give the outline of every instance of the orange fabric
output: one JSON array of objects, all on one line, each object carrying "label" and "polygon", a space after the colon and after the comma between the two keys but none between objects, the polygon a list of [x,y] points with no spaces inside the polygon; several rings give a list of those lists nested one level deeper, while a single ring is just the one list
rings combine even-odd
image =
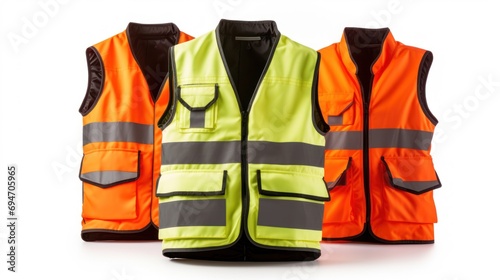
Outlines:
[{"label": "orange fabric", "polygon": [[[158,121],[165,110],[169,100],[169,90],[168,81],[163,84],[159,91],[157,99],[153,100],[145,75],[134,57],[126,30],[93,46],[100,56],[104,70],[104,80],[101,92],[94,106],[89,113],[83,115],[83,125],[98,124],[128,123],[149,126],[153,127],[153,135],[149,135],[152,143],[144,143],[129,141],[108,141],[84,143],[83,150],[84,156],[81,169],[81,177],[108,171],[107,177],[115,178],[114,172],[128,179],[122,183],[118,182],[110,186],[101,186],[96,182],[82,180],[83,186],[82,232],[109,232],[122,234],[125,238],[127,233],[137,233],[153,225],[157,229],[159,225],[158,208],[158,200],[155,195],[156,187],[156,182],[159,176],[161,163],[161,144],[162,132],[157,126]],[[178,35],[178,44],[193,39],[181,31]],[[104,135],[109,132],[105,131],[95,132]],[[119,133],[127,134],[127,130]],[[134,172],[138,174],[134,177]]]},{"label": "orange fabric", "polygon": [[[340,42],[319,50],[321,57],[319,84],[319,100],[325,120],[332,120],[325,154],[325,181],[332,182],[344,170],[346,159],[351,158],[350,166],[346,172],[346,185],[337,185],[330,190],[331,201],[326,203],[323,228],[323,238],[327,241],[345,240],[356,241],[365,241],[368,234],[372,241],[411,243],[432,242],[434,238],[433,225],[437,220],[432,190],[440,186],[430,155],[430,139],[416,148],[400,146],[377,147],[379,142],[390,143],[399,141],[408,142],[412,146],[420,144],[400,136],[375,138],[389,131],[402,131],[408,135],[418,132],[432,136],[437,121],[429,117],[427,105],[423,106],[419,100],[418,77],[425,50],[405,45],[396,41],[387,28],[387,34],[380,43],[381,49],[371,65],[372,80],[366,82],[372,85],[369,103],[365,104],[362,92],[362,78],[352,52],[364,52],[365,42],[362,33],[357,33],[350,42],[345,31]],[[350,137],[345,146],[337,148],[339,138],[333,136],[342,134]],[[367,32],[353,29],[348,32]],[[422,188],[422,193],[416,194],[409,191],[419,192]]]}]

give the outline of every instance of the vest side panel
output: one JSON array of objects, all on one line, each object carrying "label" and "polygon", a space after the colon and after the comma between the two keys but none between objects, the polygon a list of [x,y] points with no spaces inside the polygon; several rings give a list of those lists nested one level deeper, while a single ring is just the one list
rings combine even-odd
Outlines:
[{"label": "vest side panel", "polygon": [[[325,180],[329,185],[331,200],[325,203],[325,210],[323,222],[323,239],[328,240],[333,240],[352,237],[359,235],[363,232],[366,219],[366,201],[363,182],[363,154],[362,150],[363,138],[362,134],[363,128],[363,104],[360,87],[355,76],[352,76],[342,61],[338,42],[320,50],[321,58],[319,84],[319,100],[324,119],[329,121],[330,129],[326,136],[325,161]],[[337,168],[337,163],[343,164],[349,161],[349,165],[342,183],[338,184],[333,183],[338,180],[342,170]],[[331,122],[330,119],[341,119],[341,122]]]},{"label": "vest side panel", "polygon": [[[404,180],[410,178],[418,183],[420,173],[434,173],[430,151],[430,145],[435,126],[423,111],[418,96],[418,85],[419,67],[425,51],[417,48],[401,45],[394,54],[393,59],[382,74],[374,78],[370,118],[370,124],[371,146],[370,150],[371,192],[371,225],[372,231],[378,238],[391,242],[433,242],[434,237],[433,228],[433,223],[437,222],[437,217],[432,190],[421,194],[415,194],[402,190],[394,188],[388,180],[388,167],[384,164],[382,158],[396,162],[395,168],[404,170],[399,179]],[[398,170],[389,170],[392,174]]]}]

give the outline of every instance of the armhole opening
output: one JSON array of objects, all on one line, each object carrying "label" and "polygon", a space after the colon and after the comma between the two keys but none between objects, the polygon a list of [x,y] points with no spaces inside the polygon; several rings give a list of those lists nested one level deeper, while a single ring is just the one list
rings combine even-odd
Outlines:
[{"label": "armhole opening", "polygon": [[323,117],[320,105],[319,106],[318,87],[318,83],[319,69],[321,58],[321,54],[317,51],[317,60],[315,68],[313,81],[311,94],[312,96],[312,116],[313,124],[316,129],[320,134],[324,136],[330,129],[330,127]]},{"label": "armhole opening", "polygon": [[417,93],[419,102],[422,109],[427,118],[431,121],[432,124],[437,125],[438,119],[433,115],[428,106],[426,95],[426,83],[429,71],[433,61],[433,54],[428,50],[424,55],[421,61],[419,68],[417,80]]},{"label": "armhole opening", "polygon": [[85,96],[81,105],[79,111],[83,116],[87,115],[93,109],[97,103],[102,93],[105,76],[104,69],[104,65],[102,59],[97,50],[93,47],[89,47],[86,51],[86,55],[88,72],[88,81],[87,90]]},{"label": "armhole opening", "polygon": [[169,90],[169,101],[164,113],[159,120],[157,126],[163,131],[173,120],[175,114],[176,106],[175,106],[177,99],[175,92],[176,87],[177,89],[176,76],[175,69],[176,69],[174,52],[174,48],[173,46],[169,48],[169,53],[170,59],[168,69],[168,74],[167,79]]}]

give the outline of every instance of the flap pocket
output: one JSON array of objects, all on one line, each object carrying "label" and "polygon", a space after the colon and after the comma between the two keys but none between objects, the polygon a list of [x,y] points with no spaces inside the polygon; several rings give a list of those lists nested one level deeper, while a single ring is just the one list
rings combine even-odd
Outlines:
[{"label": "flap pocket", "polygon": [[224,195],[227,181],[227,171],[215,170],[171,170],[162,173],[158,181],[157,188],[157,196],[160,197],[185,196],[209,196]]},{"label": "flap pocket", "polygon": [[96,150],[84,155],[82,162],[79,176],[83,184],[83,196],[82,215],[84,218],[105,220],[128,220],[137,218],[136,207],[137,180],[140,175],[140,151],[134,150]]},{"label": "flap pocket", "polygon": [[92,152],[85,154],[82,161],[79,177],[81,181],[103,188],[108,188],[117,185],[137,180],[139,176],[140,156],[140,151],[124,150],[97,150]]},{"label": "flap pocket", "polygon": [[177,88],[177,98],[182,105],[179,112],[180,117],[179,121],[180,128],[185,129],[202,129],[202,131],[214,128],[215,124],[216,110],[216,106],[214,106],[218,98],[218,84],[196,84],[194,85],[182,85]]},{"label": "flap pocket", "polygon": [[325,180],[327,184],[328,190],[332,190],[337,186],[342,186],[346,185],[347,175],[347,171],[350,167],[351,159],[349,156],[344,158],[325,158]]},{"label": "flap pocket", "polygon": [[353,105],[354,103],[354,92],[342,92],[338,93],[329,94],[325,95],[325,108],[322,108],[325,110],[327,117],[327,121],[330,126],[347,125],[352,124],[354,119]]},{"label": "flap pocket", "polygon": [[385,166],[387,173],[390,186],[391,185],[395,188],[408,192],[419,195],[434,189],[441,187],[441,183],[435,171],[431,157],[408,157],[386,158],[382,157],[381,159]]},{"label": "flap pocket", "polygon": [[319,176],[275,170],[257,170],[257,177],[259,193],[264,195],[273,196],[282,196],[304,198],[319,201],[328,201],[330,197],[323,179]]}]

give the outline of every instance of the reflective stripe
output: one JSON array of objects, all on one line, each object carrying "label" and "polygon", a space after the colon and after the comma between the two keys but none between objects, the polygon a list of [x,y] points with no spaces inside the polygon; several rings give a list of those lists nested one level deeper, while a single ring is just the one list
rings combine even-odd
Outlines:
[{"label": "reflective stripe", "polygon": [[441,186],[440,182],[436,180],[428,181],[404,181],[400,178],[393,178],[392,181],[394,186],[398,188],[402,188],[407,190],[411,192],[419,194],[432,189],[435,189]]},{"label": "reflective stripe", "polygon": [[204,128],[205,126],[205,111],[191,111],[190,114],[190,128]]},{"label": "reflective stripe", "polygon": [[422,150],[428,150],[430,146],[433,134],[432,132],[418,130],[398,129],[371,129],[369,134],[370,140],[370,148],[388,148],[392,147],[413,149]]},{"label": "reflective stripe", "polygon": [[328,116],[328,124],[332,126],[338,125],[342,125],[343,123],[343,115],[339,115],[341,116]]},{"label": "reflective stripe", "polygon": [[139,173],[135,172],[115,171],[92,171],[94,172],[89,172],[81,174],[80,178],[85,181],[89,181],[101,185],[106,185],[109,187],[125,181],[129,181],[137,179]]},{"label": "reflective stripe", "polygon": [[[428,150],[430,146],[433,134],[432,132],[416,130],[398,129],[371,129],[369,132],[369,148],[403,148],[423,150]],[[363,131],[332,131],[327,133],[326,138],[326,148],[329,150],[358,150],[362,149]]]},{"label": "reflective stripe", "polygon": [[162,165],[175,164],[213,164],[236,163],[241,162],[241,145],[240,141],[222,141],[218,142],[214,141],[215,142],[180,142],[162,143]]},{"label": "reflective stripe", "polygon": [[326,149],[331,150],[357,150],[362,149],[362,143],[363,133],[360,131],[329,131],[326,136]]},{"label": "reflective stripe", "polygon": [[83,126],[83,145],[96,142],[135,142],[145,144],[153,144],[153,135],[154,131],[152,125],[141,124],[129,122],[94,122]]},{"label": "reflective stripe", "polygon": [[302,229],[317,230],[322,230],[322,225],[324,206],[322,203],[316,203],[300,201],[269,199],[261,198],[259,201],[259,211],[257,224],[261,226],[265,226]]},{"label": "reflective stripe", "polygon": [[159,209],[160,213],[160,228],[166,228],[188,226],[226,226],[226,203],[225,199],[211,199],[209,200],[185,200],[160,203]]},{"label": "reflective stripe", "polygon": [[[241,145],[240,141],[223,141],[217,142],[175,142],[162,144],[162,165],[175,164],[210,164],[241,163]],[[278,164],[304,165],[324,167],[324,147],[303,143],[297,143],[293,142],[281,143],[261,141],[250,141],[248,144],[248,163],[255,163]],[[171,156],[173,153],[175,157]]]},{"label": "reflective stripe", "polygon": [[250,141],[248,143],[248,162],[251,163],[278,164],[289,165],[306,165],[320,167],[324,167],[324,147],[305,143],[295,142],[284,142]]}]

